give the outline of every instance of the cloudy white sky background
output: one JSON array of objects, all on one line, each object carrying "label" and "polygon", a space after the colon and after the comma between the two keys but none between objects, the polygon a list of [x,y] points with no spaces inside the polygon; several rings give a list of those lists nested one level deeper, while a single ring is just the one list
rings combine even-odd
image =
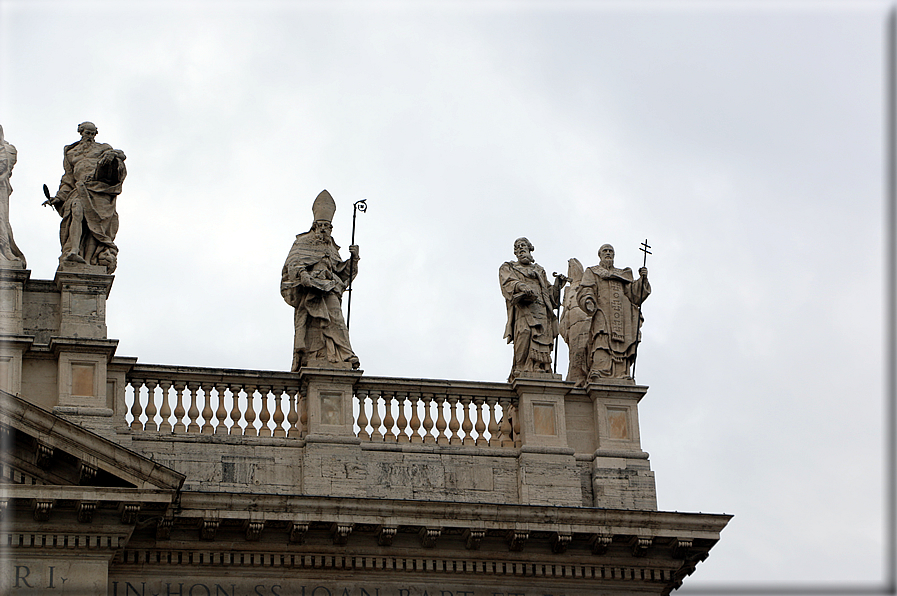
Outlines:
[{"label": "cloudy white sky background", "polygon": [[887,58],[891,2],[541,3],[172,2],[0,1],[0,123],[19,153],[10,208],[13,230],[35,279],[53,279],[59,252],[57,214],[41,206],[43,182],[55,191],[62,172],[62,147],[77,140],[76,124],[89,119],[99,127],[98,140],[126,151],[129,174],[120,199],[119,267],[108,305],[108,335],[120,340],[118,352],[146,363],[285,370],[291,363],[292,312],[279,295],[280,270],[295,235],[311,226],[311,201],[326,187],[338,203],[333,235],[347,253],[353,201],[367,197],[370,209],[357,217],[361,261],[352,304],[352,341],[367,374],[502,381],[510,369],[511,349],[502,339],[506,313],[497,282],[498,266],[513,257],[512,240],[526,234],[545,270],[564,272],[570,256],[592,266],[601,243],[615,244],[618,266],[639,267],[645,238],[654,248],[648,262],[654,293],[644,307],[646,321],[636,376],[650,389],[640,408],[642,442],[655,470],[660,509],[735,514],[720,542],[680,593],[716,586],[878,586],[889,575],[887,475],[887,283]]}]

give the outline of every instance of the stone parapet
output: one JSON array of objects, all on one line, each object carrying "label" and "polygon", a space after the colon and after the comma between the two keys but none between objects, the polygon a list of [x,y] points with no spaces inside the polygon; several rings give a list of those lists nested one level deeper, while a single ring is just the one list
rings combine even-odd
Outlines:
[{"label": "stone parapet", "polygon": [[[560,380],[517,378],[512,384],[463,381],[370,377],[349,369],[308,368],[296,373],[160,366],[135,364],[125,375],[127,390],[123,401],[130,438],[171,468],[189,470],[198,490],[232,486],[226,478],[252,479],[248,490],[350,497],[371,496],[485,502],[579,505],[656,510],[656,494],[647,454],[640,450],[636,405],[648,388],[618,384],[580,389]],[[252,446],[271,445],[250,464]],[[226,444],[232,461],[220,454]]]}]

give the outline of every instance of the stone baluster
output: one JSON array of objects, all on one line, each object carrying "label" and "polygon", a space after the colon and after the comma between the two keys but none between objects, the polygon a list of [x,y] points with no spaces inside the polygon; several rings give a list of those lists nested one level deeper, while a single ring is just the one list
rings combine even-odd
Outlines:
[{"label": "stone baluster", "polygon": [[499,446],[501,442],[499,434],[499,427],[497,419],[497,408],[498,398],[492,397],[486,398],[487,410],[489,417],[488,429],[489,437],[489,446]]},{"label": "stone baluster", "polygon": [[457,416],[457,410],[458,396],[452,396],[448,398],[450,405],[450,411],[451,415],[449,427],[451,434],[449,445],[461,444],[461,439],[458,434],[460,426]]},{"label": "stone baluster", "polygon": [[410,439],[408,431],[408,421],[405,413],[409,399],[409,395],[404,393],[402,394],[397,394],[396,399],[398,406],[397,435],[397,443],[408,443]]},{"label": "stone baluster", "polygon": [[170,419],[172,412],[169,399],[169,390],[172,385],[172,381],[163,380],[160,381],[161,393],[161,402],[160,411],[161,421],[159,430],[162,433],[170,434],[173,429]]},{"label": "stone baluster", "polygon": [[475,443],[473,436],[472,438],[473,423],[471,419],[471,415],[470,406],[472,399],[470,396],[462,396],[461,400],[464,416],[461,427],[464,434],[462,445],[474,445]]},{"label": "stone baluster", "polygon": [[395,394],[394,392],[384,392],[385,412],[384,424],[386,432],[384,436],[384,442],[396,442],[397,438],[393,431],[393,427],[395,423],[392,410],[393,406],[393,398]]},{"label": "stone baluster", "polygon": [[366,411],[367,405],[367,391],[358,391],[357,395],[359,406],[357,422],[359,429],[357,436],[361,439],[366,440],[370,440],[370,435],[367,430],[368,420]]},{"label": "stone baluster", "polygon": [[133,431],[143,430],[143,424],[139,421],[142,414],[142,407],[140,401],[140,393],[143,381],[139,379],[133,379],[130,381],[133,391],[134,398],[130,412],[133,418],[129,428]]},{"label": "stone baluster", "polygon": [[259,392],[261,399],[261,411],[259,415],[260,425],[258,436],[268,437],[272,436],[271,430],[269,424],[271,417],[269,410],[269,394],[272,387],[266,386],[259,386]]},{"label": "stone baluster", "polygon": [[512,437],[511,412],[511,402],[510,398],[501,398],[500,402],[502,409],[502,419],[500,425],[500,447],[514,447],[514,441]]},{"label": "stone baluster", "polygon": [[437,396],[435,398],[437,410],[437,417],[436,426],[437,432],[435,440],[438,445],[445,445],[449,443],[449,440],[445,433],[447,426],[447,422],[445,418],[445,407],[447,403],[445,396]]},{"label": "stone baluster", "polygon": [[272,397],[274,409],[273,419],[274,423],[273,437],[286,437],[286,430],[283,425],[285,419],[284,406],[288,397],[285,392],[285,387],[281,385],[275,385],[272,389]]},{"label": "stone baluster", "polygon": [[232,408],[230,413],[230,417],[232,424],[229,431],[229,435],[236,436],[242,435],[243,430],[239,423],[242,417],[242,413],[239,406],[239,396],[242,386],[239,384],[234,384],[230,386],[232,398]]},{"label": "stone baluster", "polygon": [[424,394],[423,398],[424,404],[425,417],[423,422],[424,432],[423,443],[427,444],[436,442],[436,438],[433,436],[432,431],[434,424],[431,411],[431,406],[433,397],[432,394]]},{"label": "stone baluster", "polygon": [[186,414],[183,402],[184,400],[184,393],[186,389],[186,383],[183,381],[175,381],[174,384],[176,395],[176,405],[174,413],[175,417],[175,424],[173,430],[174,433],[182,433],[186,432],[186,425],[184,421]]},{"label": "stone baluster", "polygon": [[215,414],[217,422],[214,435],[226,435],[228,431],[226,423],[228,414],[224,404],[225,404],[226,385],[223,383],[217,383],[214,385],[217,395],[217,408]]},{"label": "stone baluster", "polygon": [[414,394],[409,396],[411,400],[412,416],[410,422],[410,439],[411,443],[422,443],[423,439],[420,433],[421,421],[419,414],[419,408],[423,403],[419,394]]},{"label": "stone baluster", "polygon": [[371,436],[371,441],[381,441],[385,438],[381,432],[381,426],[382,422],[380,412],[380,401],[381,397],[380,393],[372,393],[372,402],[371,425],[372,429]]},{"label": "stone baluster", "polygon": [[245,390],[247,397],[247,409],[244,417],[246,422],[246,425],[243,432],[244,436],[258,436],[258,430],[255,426],[254,423],[257,417],[254,407],[255,392],[257,386],[253,384],[245,385]]},{"label": "stone baluster", "polygon": [[158,383],[153,380],[146,380],[145,382],[147,389],[147,405],[145,411],[147,419],[143,430],[154,432],[158,430],[158,426],[155,419],[157,411],[157,408],[155,402],[155,389]]},{"label": "stone baluster", "polygon": [[512,405],[512,415],[514,438],[514,447],[522,447],[522,442],[520,430],[520,418],[518,414],[518,409],[516,405]]},{"label": "stone baluster", "polygon": [[486,424],[484,420],[483,411],[484,398],[480,397],[477,397],[473,399],[477,416],[475,428],[477,435],[475,444],[478,446],[488,446],[488,441],[485,436]]},{"label": "stone baluster", "polygon": [[299,387],[286,387],[285,390],[289,404],[289,412],[287,416],[287,421],[289,426],[287,436],[298,438],[300,435],[300,430],[298,427],[299,419],[298,406],[297,402],[299,398]]},{"label": "stone baluster", "polygon": [[202,416],[204,423],[201,428],[201,434],[214,434],[213,411],[211,405],[211,400],[212,398],[211,393],[212,385],[203,385],[203,394],[204,404],[202,412]]},{"label": "stone baluster", "polygon": [[198,423],[200,413],[198,408],[199,390],[201,386],[199,383],[192,381],[188,381],[187,386],[190,392],[190,406],[187,413],[188,418],[187,433],[200,433],[200,427]]}]

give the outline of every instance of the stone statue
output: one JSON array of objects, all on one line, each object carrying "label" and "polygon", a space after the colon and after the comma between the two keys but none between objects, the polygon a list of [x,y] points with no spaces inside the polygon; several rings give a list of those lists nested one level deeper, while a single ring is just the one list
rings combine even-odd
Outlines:
[{"label": "stone statue", "polygon": [[522,237],[514,241],[514,253],[518,260],[502,263],[499,272],[499,281],[507,308],[507,324],[505,330],[506,341],[514,344],[514,359],[509,381],[519,376],[553,376],[551,369],[551,352],[558,333],[558,322],[553,310],[559,306],[561,289],[566,281],[566,276],[558,276],[553,284],[549,284],[544,269],[534,262],[531,252],[535,249],[527,238]]},{"label": "stone statue", "polygon": [[17,152],[14,146],[5,140],[2,126],[0,126],[0,267],[26,268],[26,262],[25,257],[14,241],[9,214],[9,198],[13,189],[9,181],[17,158]]},{"label": "stone statue", "polygon": [[125,154],[107,144],[94,142],[98,130],[92,122],[84,122],[77,127],[82,140],[64,147],[64,173],[55,197],[48,197],[45,203],[53,206],[62,217],[60,236],[62,251],[60,265],[68,263],[84,263],[105,267],[108,274],[116,269],[118,249],[114,243],[119,225],[116,203],[117,196],[121,193],[123,181],[126,177]]},{"label": "stone statue", "polygon": [[578,304],[576,297],[584,271],[581,262],[575,258],[570,258],[568,262],[568,270],[567,275],[570,285],[564,289],[563,307],[559,321],[560,333],[568,346],[569,356],[569,362],[566,380],[574,382],[578,386],[584,386],[587,382],[589,366],[588,361],[588,345],[590,318]]},{"label": "stone statue", "polygon": [[644,267],[639,269],[639,279],[633,280],[631,268],[619,269],[614,267],[614,248],[606,243],[599,250],[600,264],[586,269],[583,274],[577,294],[577,303],[591,319],[588,342],[588,358],[589,382],[601,379],[631,379],[630,368],[634,359],[641,323],[639,307],[652,291],[647,278],[648,270]]},{"label": "stone statue", "polygon": [[287,303],[294,307],[294,345],[292,367],[294,372],[307,365],[358,368],[359,362],[350,345],[348,329],[341,310],[343,292],[358,272],[359,250],[357,245],[349,246],[350,258],[342,262],[339,252],[339,247],[331,237],[331,222],[337,205],[325,189],[316,198],[312,207],[314,221],[309,232],[297,235],[282,270],[281,293]]}]

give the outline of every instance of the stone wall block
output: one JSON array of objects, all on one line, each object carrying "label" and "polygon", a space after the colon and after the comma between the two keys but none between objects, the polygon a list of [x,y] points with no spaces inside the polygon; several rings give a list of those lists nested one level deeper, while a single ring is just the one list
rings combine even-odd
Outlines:
[{"label": "stone wall block", "polygon": [[518,487],[520,504],[531,505],[581,506],[582,501],[582,492],[578,466],[571,450],[562,450],[538,452],[529,452],[525,450],[519,455]]}]

